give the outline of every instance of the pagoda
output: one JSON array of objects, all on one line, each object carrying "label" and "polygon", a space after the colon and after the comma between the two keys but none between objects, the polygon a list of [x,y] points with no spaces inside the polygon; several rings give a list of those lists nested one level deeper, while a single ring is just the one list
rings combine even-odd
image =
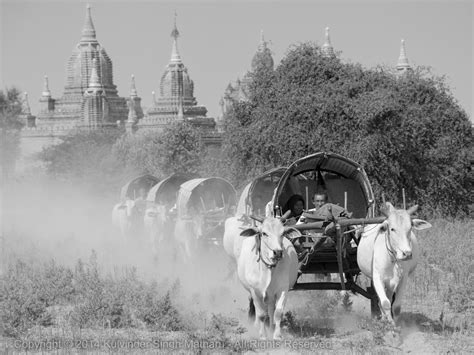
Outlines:
[{"label": "pagoda", "polygon": [[40,108],[35,125],[39,128],[60,126],[64,128],[69,127],[87,127],[93,129],[106,126],[110,126],[126,122],[128,113],[127,98],[119,97],[116,86],[113,82],[113,71],[112,62],[105,50],[97,41],[96,34],[91,15],[91,7],[87,5],[85,21],[80,41],[75,47],[67,65],[67,74],[66,83],[63,94],[60,98],[56,99],[52,97],[47,76],[45,77],[44,87],[40,101]]},{"label": "pagoda", "polygon": [[174,27],[171,33],[173,39],[171,53],[171,57],[160,80],[159,91],[158,98],[153,91],[153,100],[145,115],[144,119],[138,123],[138,127],[162,128],[174,122],[181,121],[187,121],[198,127],[208,130],[214,130],[215,126],[215,120],[206,116],[207,112],[207,107],[198,104],[194,94],[194,84],[189,75],[187,67],[184,64],[178,50],[178,38],[180,35],[176,25],[176,14],[175,16]]}]

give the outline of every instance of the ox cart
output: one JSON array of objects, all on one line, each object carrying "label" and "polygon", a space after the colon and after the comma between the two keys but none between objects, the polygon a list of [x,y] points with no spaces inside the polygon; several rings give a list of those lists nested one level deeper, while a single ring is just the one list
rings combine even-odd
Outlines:
[{"label": "ox cart", "polygon": [[160,180],[154,176],[146,174],[136,177],[127,182],[121,189],[120,196],[120,203],[115,205],[112,214],[113,225],[120,230],[123,237],[134,235],[141,235],[143,228],[143,218],[147,205],[146,199],[148,191]]},{"label": "ox cart", "polygon": [[[288,167],[279,180],[271,203],[275,217],[280,217],[286,213],[288,201],[295,195],[303,197],[305,205],[305,211],[293,227],[298,229],[303,236],[293,241],[299,254],[301,275],[307,274],[320,275],[337,274],[340,282],[302,282],[307,277],[299,277],[292,290],[350,290],[360,294],[371,300],[371,310],[374,315],[379,313],[378,299],[375,290],[372,286],[364,288],[355,282],[360,272],[357,261],[357,249],[358,241],[355,230],[361,226],[368,224],[382,223],[385,217],[374,217],[375,206],[373,192],[367,176],[361,165],[349,159],[337,154],[321,152],[307,156],[296,161]],[[326,199],[326,205],[314,209],[310,198],[316,194],[325,195]],[[321,214],[321,209],[327,212]]]},{"label": "ox cart", "polygon": [[236,201],[236,192],[233,186],[227,180],[217,177],[201,178],[189,180],[181,184],[178,194],[176,208],[177,206],[177,223],[181,221],[193,221],[193,235],[183,236],[186,238],[197,238],[201,245],[207,248],[211,246],[221,245],[221,241],[224,230],[225,220],[235,213]]}]

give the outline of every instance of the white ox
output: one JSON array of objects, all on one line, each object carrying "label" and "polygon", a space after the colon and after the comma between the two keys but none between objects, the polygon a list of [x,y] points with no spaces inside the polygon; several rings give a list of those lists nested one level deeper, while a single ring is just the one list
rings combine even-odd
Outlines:
[{"label": "white ox", "polygon": [[126,200],[117,204],[113,207],[112,216],[112,222],[113,226],[119,230],[124,242],[129,234],[132,228],[133,212],[134,214],[135,202],[132,200]]},{"label": "white ox", "polygon": [[357,260],[362,273],[371,278],[380,302],[380,307],[384,316],[392,322],[397,320],[401,311],[401,300],[404,293],[409,275],[415,270],[419,257],[419,247],[417,239],[412,229],[421,230],[430,228],[431,224],[423,220],[417,219],[411,219],[410,215],[415,212],[418,206],[414,206],[407,210],[397,210],[388,202],[383,213],[387,218],[384,222],[376,226],[367,226],[363,229],[357,252]]},{"label": "white ox", "polygon": [[297,280],[298,270],[298,261],[296,252],[292,244],[285,236],[291,233],[300,233],[296,230],[291,228],[285,228],[280,220],[272,217],[267,217],[259,228],[249,228],[240,234],[244,238],[238,258],[238,276],[243,286],[250,294],[251,300],[249,314],[251,319],[256,316],[255,323],[259,328],[259,334],[261,338],[265,338],[265,318],[269,316],[270,329],[274,328],[273,339],[281,339],[281,332],[280,323],[282,318],[288,292]]},{"label": "white ox", "polygon": [[166,235],[171,231],[168,230],[168,218],[166,212],[166,206],[162,205],[154,205],[146,209],[144,217],[144,229],[149,241],[153,255],[155,256],[157,255],[159,246],[162,245]]}]

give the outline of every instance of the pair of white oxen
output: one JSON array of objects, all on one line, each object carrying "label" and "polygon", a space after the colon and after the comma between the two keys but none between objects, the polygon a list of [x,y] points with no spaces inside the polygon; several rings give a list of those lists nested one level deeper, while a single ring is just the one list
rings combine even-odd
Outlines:
[{"label": "pair of white oxen", "polygon": [[[298,262],[296,252],[290,240],[300,234],[296,229],[283,226],[279,219],[268,216],[258,228],[249,228],[238,216],[228,219],[225,226],[224,247],[227,253],[236,261],[238,278],[250,295],[249,319],[255,318],[255,324],[259,329],[260,338],[266,338],[265,317],[269,316],[269,325],[274,339],[281,339],[281,330],[280,326],[288,293],[298,278]],[[416,211],[417,205],[405,211],[396,209],[388,202],[383,213],[387,218],[383,223],[376,225],[368,225],[361,229],[357,255],[358,264],[363,274],[371,278],[378,296],[383,316],[392,322],[398,319],[401,309],[401,299],[406,287],[408,277],[415,269],[419,256],[419,245],[413,229],[420,230],[430,228],[431,224],[419,219],[412,219],[411,215]]]}]

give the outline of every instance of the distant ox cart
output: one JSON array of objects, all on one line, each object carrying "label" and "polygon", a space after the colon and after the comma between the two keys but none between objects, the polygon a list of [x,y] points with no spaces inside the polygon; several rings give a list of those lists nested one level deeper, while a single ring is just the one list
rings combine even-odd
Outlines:
[{"label": "distant ox cart", "polygon": [[153,254],[156,256],[160,247],[166,239],[172,239],[176,218],[176,208],[178,192],[182,184],[196,177],[194,174],[189,174],[175,173],[157,183],[148,191],[147,198],[147,207],[144,218],[145,232],[148,238]]},{"label": "distant ox cart", "polygon": [[157,183],[159,179],[151,175],[142,175],[132,179],[121,188],[120,197],[120,202],[113,207],[112,216],[112,221],[113,225],[120,233],[124,242],[130,237],[137,235],[140,235],[143,229],[143,218],[145,214],[146,206],[146,196],[151,187]]},{"label": "distant ox cart", "polygon": [[220,245],[224,231],[224,224],[226,219],[235,213],[236,199],[236,192],[233,186],[227,181],[221,178],[216,177],[193,179],[182,184],[179,190],[177,200],[177,217],[175,229],[175,239],[178,244],[178,249],[184,253],[186,259],[192,258],[198,248],[203,248],[208,249],[214,246]]},{"label": "distant ox cart", "polygon": [[121,189],[120,197],[121,201],[128,200],[136,200],[137,198],[141,198],[145,199],[148,192],[153,186],[159,182],[159,179],[153,175],[145,174],[132,179],[124,185]]}]

